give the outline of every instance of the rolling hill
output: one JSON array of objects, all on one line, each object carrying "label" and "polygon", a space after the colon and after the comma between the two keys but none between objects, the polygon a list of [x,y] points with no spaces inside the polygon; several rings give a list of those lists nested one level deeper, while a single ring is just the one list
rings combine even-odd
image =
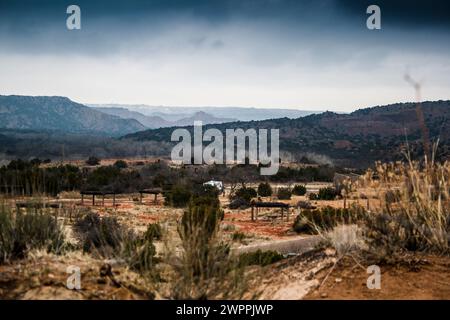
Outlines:
[{"label": "rolling hill", "polygon": [[97,111],[116,116],[125,119],[134,119],[138,121],[146,127],[150,129],[169,127],[193,125],[194,121],[201,121],[205,124],[209,124],[222,123],[236,121],[236,119],[226,118],[219,118],[205,112],[199,111],[191,115],[187,115],[180,119],[165,119],[168,118],[166,114],[156,115],[146,115],[137,111],[133,111],[120,107],[92,107]]},{"label": "rolling hill", "polygon": [[[411,153],[417,156],[423,154],[421,138],[421,126],[417,116],[415,103],[401,103],[384,106],[380,106],[358,110],[349,114],[339,114],[331,112],[326,112],[295,119],[284,118],[259,121],[237,122],[205,126],[204,130],[213,127],[223,131],[230,128],[280,129],[280,149],[295,154],[314,154],[323,155],[331,159],[335,164],[359,167],[364,167],[372,164],[376,160],[390,161],[402,159],[407,139]],[[434,102],[423,102],[422,107],[426,124],[432,141],[440,140],[440,146],[437,157],[444,160],[450,158],[450,101],[436,101]],[[174,128],[164,128],[155,130],[149,130],[128,135],[123,138],[137,141],[168,142]],[[191,131],[193,127],[188,127]]]},{"label": "rolling hill", "polygon": [[[113,104],[87,104],[88,106],[96,108],[114,108],[118,108],[136,112],[146,116],[157,116],[162,118],[165,120],[173,122],[191,117],[198,113],[206,113],[215,117],[216,119],[213,123],[227,122],[231,119],[242,121],[263,120],[287,117],[292,119],[301,117],[315,113],[319,111],[311,111],[295,109],[271,108],[239,107],[216,107],[212,106],[196,107],[185,106],[181,107],[175,106],[161,106],[139,105]],[[216,120],[220,118],[220,122]],[[173,125],[177,125],[175,122]]]},{"label": "rolling hill", "polygon": [[81,104],[75,102],[65,97],[49,96],[2,96],[0,98],[0,128],[7,129],[53,130],[69,133],[88,133],[114,136],[118,136],[146,129],[146,127],[134,119],[123,119],[119,117],[100,112]]}]

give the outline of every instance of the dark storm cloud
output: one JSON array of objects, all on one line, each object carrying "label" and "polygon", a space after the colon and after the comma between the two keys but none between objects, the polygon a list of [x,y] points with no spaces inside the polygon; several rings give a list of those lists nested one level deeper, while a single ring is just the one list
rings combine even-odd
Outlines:
[{"label": "dark storm cloud", "polygon": [[[422,1],[400,0],[295,0],[151,0],[147,1],[139,0],[121,0],[117,1],[103,0],[79,0],[75,1],[47,0],[38,1],[32,0],[1,0],[0,5],[0,13],[3,21],[12,19],[27,20],[35,18],[50,18],[55,17],[70,4],[79,4],[91,18],[108,17],[126,18],[127,17],[151,16],[157,14],[187,14],[214,22],[225,21],[236,15],[251,19],[261,19],[277,17],[296,21],[301,24],[299,17],[307,17],[319,11],[325,12],[323,16],[327,17],[326,11],[333,11],[339,19],[350,18],[345,15],[361,17],[361,13],[365,11],[368,5],[377,4],[382,8],[383,14],[390,21],[409,26],[421,25],[436,26],[450,26],[450,2],[445,0]],[[319,15],[313,18],[321,20]]]},{"label": "dark storm cloud", "polygon": [[353,0],[336,0],[336,7],[341,12],[353,17],[360,17],[360,13],[364,11],[369,5],[376,4],[382,9],[383,22],[391,26],[396,26],[404,28],[409,28],[446,29],[450,29],[450,1],[446,0],[435,0],[431,1],[423,0],[361,0],[357,1]]},{"label": "dark storm cloud", "polygon": [[[402,80],[406,67],[411,66],[420,75],[429,80],[430,89],[428,99],[447,97],[450,69],[450,22],[448,1],[356,0],[157,0],[150,1],[124,0],[59,0],[0,0],[0,87],[9,92],[39,94],[45,93],[70,96],[86,102],[123,101],[142,103],[193,105],[221,104],[226,105],[263,105],[352,106],[358,103],[368,105],[402,100],[409,92]],[[366,28],[366,8],[371,4],[380,5],[382,13],[382,30],[373,31]],[[66,7],[74,3],[81,7],[82,29],[70,31],[66,28]]]},{"label": "dark storm cloud", "polygon": [[[118,1],[102,0],[76,0],[72,1],[50,0],[35,1],[31,0],[0,0],[0,38],[19,46],[28,46],[34,39],[46,46],[51,45],[53,50],[52,40],[60,40],[66,48],[75,49],[95,45],[111,46],[115,36],[122,41],[133,32],[157,33],[172,26],[191,22],[205,24],[205,28],[212,28],[231,23],[259,23],[263,30],[266,22],[268,27],[283,29],[284,35],[294,37],[298,31],[311,31],[323,34],[335,34],[342,31],[363,35],[366,16],[365,10],[369,4],[376,4],[381,7],[383,26],[386,30],[392,28],[401,30],[418,29],[450,32],[450,2],[445,0],[424,1],[390,0],[363,0],[359,1],[349,0],[197,0],[122,0]],[[82,31],[68,34],[65,29],[66,9],[69,4],[78,4],[82,10]],[[26,39],[26,43],[20,43]]]}]

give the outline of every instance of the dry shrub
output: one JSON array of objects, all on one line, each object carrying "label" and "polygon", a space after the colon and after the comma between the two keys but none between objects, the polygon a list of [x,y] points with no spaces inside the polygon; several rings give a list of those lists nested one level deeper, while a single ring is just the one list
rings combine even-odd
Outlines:
[{"label": "dry shrub", "polygon": [[387,258],[398,251],[423,251],[443,253],[449,253],[450,231],[450,204],[449,200],[450,162],[438,163],[433,161],[421,163],[412,161],[409,158],[407,163],[393,163],[385,164],[377,163],[375,172],[369,171],[365,177],[365,183],[377,190],[380,206],[365,217],[367,228],[366,232],[370,247]]},{"label": "dry shrub", "polygon": [[80,193],[77,191],[63,191],[59,193],[58,196],[59,199],[79,199],[80,197]]},{"label": "dry shrub", "polygon": [[60,253],[64,250],[66,243],[63,229],[59,224],[54,216],[49,213],[48,208],[43,208],[37,209],[28,207],[25,212],[3,204],[0,208],[0,263],[10,262],[10,260],[24,258],[30,249],[43,249],[55,253]]},{"label": "dry shrub", "polygon": [[256,250],[258,251],[242,253],[239,257],[239,264],[242,266],[248,266],[253,265],[266,266],[274,263],[284,259],[284,256],[278,252],[270,250],[268,251]]},{"label": "dry shrub", "polygon": [[309,210],[311,209],[303,209],[293,222],[293,230],[298,233],[317,234],[322,234],[332,229],[336,226],[342,224],[351,224],[360,220],[364,214],[364,210],[358,206],[354,206],[349,209],[339,208],[335,208],[327,206],[319,209]]},{"label": "dry shrub", "polygon": [[170,298],[181,299],[236,299],[242,297],[246,288],[246,282],[244,276],[243,269],[238,265],[238,261],[231,255],[229,246],[220,240],[219,231],[219,224],[222,213],[219,207],[204,205],[195,205],[191,204],[181,219],[178,229],[178,233],[182,242],[182,250],[178,256],[172,257],[171,263],[176,274],[171,287]]},{"label": "dry shrub", "polygon": [[114,217],[101,217],[96,213],[89,212],[75,222],[75,229],[81,241],[82,245],[84,251],[105,258],[115,258],[125,261],[131,269],[144,273],[151,272],[154,265],[159,261],[155,258],[156,250],[153,244],[153,240],[156,236],[161,237],[161,233],[157,234],[156,228],[154,224],[148,229],[146,233],[140,236],[134,233],[133,231],[122,225]]},{"label": "dry shrub", "polygon": [[329,245],[330,244],[334,248],[339,256],[343,256],[353,251],[357,251],[362,250],[366,248],[365,240],[364,238],[362,229],[357,225],[353,224],[351,225],[339,225],[335,227],[331,230],[327,231],[323,236]]}]

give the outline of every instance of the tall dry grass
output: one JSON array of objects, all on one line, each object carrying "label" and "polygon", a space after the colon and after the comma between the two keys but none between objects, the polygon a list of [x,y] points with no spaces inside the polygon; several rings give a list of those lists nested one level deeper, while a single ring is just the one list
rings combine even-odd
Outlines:
[{"label": "tall dry grass", "polygon": [[384,255],[392,254],[400,250],[417,251],[431,251],[441,253],[450,253],[450,197],[449,193],[450,165],[448,161],[441,163],[436,162],[432,158],[429,162],[425,156],[424,162],[412,161],[408,154],[406,162],[386,163],[377,163],[375,170],[367,172],[362,183],[375,190],[380,203],[366,215],[366,233],[370,245]]},{"label": "tall dry grass", "polygon": [[175,271],[171,281],[170,298],[181,299],[240,299],[247,289],[247,283],[243,268],[239,264],[237,258],[231,255],[229,246],[222,241],[220,235],[220,209],[213,206],[191,205],[185,212],[178,226],[178,233],[181,240],[181,249],[177,254],[170,256],[166,259]]}]

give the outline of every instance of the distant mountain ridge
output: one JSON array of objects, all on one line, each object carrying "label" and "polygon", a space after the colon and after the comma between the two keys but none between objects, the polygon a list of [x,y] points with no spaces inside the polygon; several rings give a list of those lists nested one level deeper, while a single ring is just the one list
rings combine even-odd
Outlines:
[{"label": "distant mountain ridge", "polygon": [[8,96],[0,95],[0,128],[11,129],[54,130],[63,132],[78,133],[88,133],[114,136],[118,136],[139,131],[147,128],[134,119],[125,119],[100,112],[81,104],[75,102],[65,97],[53,96],[24,96],[12,95]]},{"label": "distant mountain ridge", "polygon": [[271,108],[237,107],[212,107],[208,106],[202,107],[192,107],[162,106],[138,105],[116,104],[86,104],[89,106],[97,108],[101,110],[100,108],[122,108],[131,111],[135,111],[147,116],[158,116],[168,121],[174,122],[184,118],[188,118],[199,112],[206,113],[222,120],[215,122],[227,122],[231,119],[242,121],[263,120],[286,117],[294,119],[316,113],[321,113],[318,111],[311,111],[295,109]]},{"label": "distant mountain ridge", "polygon": [[[283,118],[259,121],[237,122],[204,126],[204,130],[213,127],[223,132],[227,129],[239,128],[246,129],[280,129],[280,149],[294,154],[311,153],[325,155],[337,163],[345,165],[364,166],[371,165],[376,160],[382,160],[386,161],[402,159],[407,138],[412,152],[420,156],[422,151],[421,134],[421,126],[416,113],[416,103],[400,103],[358,110],[349,114],[340,114],[332,112],[326,112],[295,119]],[[421,104],[426,124],[432,141],[440,140],[440,147],[437,157],[444,160],[450,158],[450,101],[429,101]],[[128,135],[123,138],[137,141],[151,141],[168,142],[173,128],[152,129]]]},{"label": "distant mountain ridge", "polygon": [[138,121],[143,125],[148,128],[158,128],[172,126],[173,122],[168,121],[159,116],[148,116],[136,111],[131,111],[125,108],[117,107],[93,107],[94,110],[104,113],[112,115],[117,116],[124,119],[134,119]]},{"label": "distant mountain ridge", "polygon": [[[205,124],[209,124],[231,122],[236,121],[236,119],[228,118],[219,118],[212,115],[208,113],[200,111],[193,114],[189,116],[185,115],[186,117],[176,120],[175,119],[171,120],[166,114],[156,115],[145,115],[139,112],[135,111],[131,111],[125,108],[119,107],[91,107],[100,112],[120,117],[124,119],[134,119],[138,121],[146,127],[150,129],[167,127],[180,126],[193,125],[194,121],[201,121]],[[169,118],[169,119],[164,119],[163,117]]]}]

